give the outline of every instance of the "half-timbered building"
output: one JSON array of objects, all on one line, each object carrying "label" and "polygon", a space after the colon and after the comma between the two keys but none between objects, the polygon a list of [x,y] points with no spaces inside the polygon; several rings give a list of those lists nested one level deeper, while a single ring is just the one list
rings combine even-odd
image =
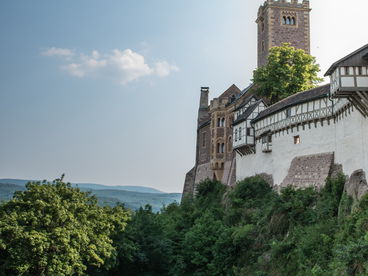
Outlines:
[{"label": "half-timbered building", "polygon": [[[254,151],[238,151],[235,143],[237,180],[241,180],[247,177],[259,174],[269,176],[274,185],[283,186],[294,185],[300,187],[314,186],[319,187],[323,186],[327,177],[331,175],[337,168],[349,176],[359,169],[368,172],[368,106],[366,101],[368,80],[367,63],[368,44],[333,65],[326,74],[331,76],[331,83],[306,91],[300,92],[264,109],[251,122],[254,129],[254,138],[255,142]],[[251,107],[248,113],[254,112]]]}]

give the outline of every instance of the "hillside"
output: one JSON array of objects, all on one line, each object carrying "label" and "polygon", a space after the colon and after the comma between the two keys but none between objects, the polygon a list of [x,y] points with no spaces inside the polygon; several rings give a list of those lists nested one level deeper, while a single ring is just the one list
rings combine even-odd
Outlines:
[{"label": "hillside", "polygon": [[[91,183],[72,183],[72,186],[82,188],[84,188],[96,190],[102,190],[109,189],[120,190],[136,192],[149,193],[165,193],[163,192],[151,187],[137,186],[116,186],[118,185],[112,186],[99,184]],[[30,181],[40,181],[38,180],[33,180],[13,179],[0,179],[0,184],[4,183],[7,184],[14,184],[22,186],[25,186],[26,183]]]},{"label": "hillside", "polygon": [[[181,198],[181,193],[163,193],[153,188],[133,186],[108,186],[97,184],[72,184],[72,186],[80,188],[83,191],[87,191],[96,196],[100,204],[105,205],[113,206],[117,204],[123,204],[128,208],[133,209],[137,209],[147,204],[151,205],[154,211],[158,211],[165,205],[175,202],[180,202]],[[11,179],[0,179],[0,201],[6,201],[12,198],[15,191],[21,191],[25,190],[25,185],[28,181],[27,180]],[[150,192],[141,192],[143,191],[152,191]],[[131,190],[123,190],[126,188]]]}]

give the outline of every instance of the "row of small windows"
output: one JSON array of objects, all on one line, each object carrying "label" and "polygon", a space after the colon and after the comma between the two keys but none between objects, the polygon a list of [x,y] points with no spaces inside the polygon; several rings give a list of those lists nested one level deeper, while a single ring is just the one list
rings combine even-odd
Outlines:
[{"label": "row of small windows", "polygon": [[[239,127],[239,129],[236,129],[235,132],[235,142],[239,140],[241,140],[242,134],[242,127]],[[249,136],[253,135],[252,130],[252,128],[246,128],[246,135]]]},{"label": "row of small windows", "polygon": [[341,67],[341,75],[367,75],[368,73],[368,68],[366,67]]},{"label": "row of small windows", "polygon": [[286,25],[296,25],[296,19],[295,17],[287,16],[283,16],[282,21],[283,24]]}]

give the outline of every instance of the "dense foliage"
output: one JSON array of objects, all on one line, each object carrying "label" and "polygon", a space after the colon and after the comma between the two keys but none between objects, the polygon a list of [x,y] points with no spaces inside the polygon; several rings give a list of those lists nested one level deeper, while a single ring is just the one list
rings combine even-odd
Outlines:
[{"label": "dense foliage", "polygon": [[[88,248],[73,253],[78,255],[74,258],[53,256],[53,250],[68,250],[68,246],[81,241],[70,234],[77,230],[67,226],[58,232],[52,228],[44,228],[35,223],[33,227],[43,229],[40,234],[29,232],[11,242],[10,233],[0,239],[0,267],[10,267],[7,260],[12,260],[13,267],[26,259],[25,267],[35,269],[40,261],[50,263],[50,269],[62,262],[65,268],[76,260],[80,261],[81,266],[87,266],[89,275],[120,275],[133,276],[184,275],[205,276],[227,275],[231,276],[244,275],[368,275],[368,195],[359,202],[354,202],[344,191],[345,177],[341,176],[337,179],[329,179],[322,191],[317,191],[312,188],[295,190],[289,187],[276,194],[260,177],[252,177],[240,182],[230,190],[220,183],[207,180],[200,184],[195,198],[184,198],[181,204],[172,204],[164,208],[161,213],[155,213],[149,205],[140,209],[133,214],[124,231],[122,227],[110,237],[113,242],[103,245],[110,250],[112,245],[114,254],[105,254],[108,250],[93,246],[102,261],[100,267]],[[24,212],[36,221],[34,212],[41,203],[32,203],[23,196],[17,195],[16,200],[21,200]],[[2,217],[6,211],[9,216],[23,222],[17,212],[11,212],[7,205],[2,206]],[[49,213],[63,213],[62,208],[49,206],[50,211],[44,210],[46,219]],[[87,226],[84,231],[98,232],[95,225],[86,220]],[[116,212],[111,224],[115,224],[118,218],[127,218],[122,209],[120,215]],[[42,245],[42,239],[54,233],[55,242],[49,240]],[[23,259],[10,259],[10,254],[22,256]],[[22,227],[13,227],[12,232],[24,231]],[[4,232],[4,224],[2,219],[0,231]],[[36,235],[31,241],[27,235]],[[74,274],[81,273],[76,266]],[[64,238],[58,239],[61,231]],[[30,248],[29,252],[24,249],[26,245]],[[38,275],[31,272],[23,275]],[[8,242],[11,247],[4,247]]]},{"label": "dense foliage", "polygon": [[313,88],[317,84],[323,80],[316,75],[320,70],[319,66],[316,62],[315,58],[306,53],[301,49],[296,49],[286,42],[282,46],[270,48],[270,51],[267,62],[264,66],[260,67],[254,71],[253,77],[253,81],[256,86],[256,93],[269,99],[272,104],[295,93]]},{"label": "dense foliage", "polygon": [[328,180],[324,188],[318,192],[312,188],[296,190],[290,187],[285,189],[279,194],[275,192],[259,177],[248,178],[240,182],[230,191],[218,182],[206,181],[199,185],[196,198],[185,198],[181,205],[172,204],[163,209],[161,214],[151,213],[149,208],[142,209],[134,215],[133,221],[122,235],[134,245],[131,257],[127,259],[123,254],[119,256],[121,266],[112,275],[235,275],[368,275],[368,196],[352,208],[353,202],[344,192],[344,176],[337,178]]},{"label": "dense foliage", "polygon": [[122,206],[110,207],[99,207],[95,198],[86,193],[74,188],[58,179],[53,183],[27,183],[27,191],[17,192],[12,200],[0,205],[0,275],[82,275],[90,267],[99,267],[107,264],[109,259],[116,255],[112,238],[115,234],[124,230],[128,219],[128,214]]}]

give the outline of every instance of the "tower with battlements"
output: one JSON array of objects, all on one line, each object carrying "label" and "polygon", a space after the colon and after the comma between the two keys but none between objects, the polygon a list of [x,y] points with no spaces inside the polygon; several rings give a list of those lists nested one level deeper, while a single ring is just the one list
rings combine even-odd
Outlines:
[{"label": "tower with battlements", "polygon": [[310,54],[310,6],[308,0],[267,0],[259,9],[256,22],[258,26],[258,67],[262,66],[266,63],[270,48],[276,46],[280,46],[284,43],[289,43],[296,48],[303,49],[306,53]]}]

